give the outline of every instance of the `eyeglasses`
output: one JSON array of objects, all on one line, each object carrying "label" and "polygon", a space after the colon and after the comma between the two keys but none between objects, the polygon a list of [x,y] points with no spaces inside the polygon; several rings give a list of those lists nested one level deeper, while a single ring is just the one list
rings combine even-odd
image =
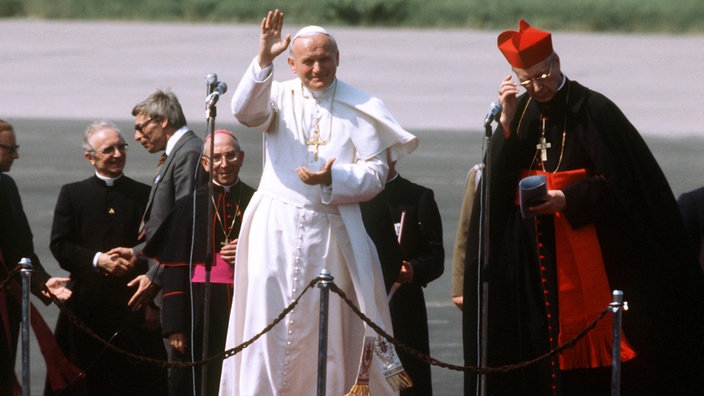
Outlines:
[{"label": "eyeglasses", "polygon": [[528,80],[522,81],[520,81],[520,85],[527,89],[528,87],[532,87],[535,83],[539,83],[542,85],[543,81],[551,76],[552,68],[554,63],[554,59],[550,62],[550,66],[548,72],[540,75]]},{"label": "eyeglasses", "polygon": [[9,154],[13,154],[17,153],[20,147],[19,145],[9,146],[4,144],[0,144],[0,147],[5,149],[8,150]]},{"label": "eyeglasses", "polygon": [[[214,164],[215,163],[220,163],[224,159],[226,162],[231,163],[235,162],[238,158],[239,152],[227,152],[229,153],[221,154],[214,154],[212,158]],[[208,155],[204,157],[208,158]]]},{"label": "eyeglasses", "polygon": [[141,123],[137,124],[134,125],[134,129],[139,132],[142,133],[144,132],[144,128],[155,119],[151,117]]},{"label": "eyeglasses", "polygon": [[128,145],[129,144],[123,143],[115,145],[109,146],[100,151],[94,150],[90,150],[94,153],[98,152],[104,155],[113,155],[115,151],[116,150],[117,150],[121,153],[125,153],[127,151]]}]

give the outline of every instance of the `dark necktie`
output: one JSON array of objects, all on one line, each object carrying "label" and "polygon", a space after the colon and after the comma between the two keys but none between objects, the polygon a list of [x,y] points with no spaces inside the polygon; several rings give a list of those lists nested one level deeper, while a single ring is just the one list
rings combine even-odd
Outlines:
[{"label": "dark necktie", "polygon": [[167,154],[163,152],[158,162],[157,169],[161,167],[167,158]]}]

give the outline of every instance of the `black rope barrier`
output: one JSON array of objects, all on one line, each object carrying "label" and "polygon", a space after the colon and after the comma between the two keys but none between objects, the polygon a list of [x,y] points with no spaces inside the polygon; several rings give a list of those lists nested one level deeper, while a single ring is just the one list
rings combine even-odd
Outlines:
[{"label": "black rope barrier", "polygon": [[[503,373],[527,367],[549,358],[563,351],[572,347],[581,339],[588,334],[611,309],[611,305],[608,306],[591,322],[571,340],[533,359],[518,363],[494,367],[481,367],[470,365],[463,366],[443,362],[413,348],[396,339],[365,315],[347,295],[333,281],[327,286],[342,299],[359,318],[381,336],[417,360],[439,367],[457,371],[473,371],[479,374]],[[260,338],[281,322],[288,313],[292,311],[306,293],[323,279],[317,277],[309,282],[305,288],[273,321],[257,334],[248,340],[233,348],[197,361],[189,361],[171,362],[135,354],[117,347],[94,332],[60,300],[44,286],[43,291],[47,293],[62,313],[66,314],[68,318],[74,325],[85,333],[116,353],[134,360],[165,368],[184,368],[201,365],[211,361],[226,359],[237,354]],[[0,283],[1,290],[12,276],[19,271],[17,267],[10,272],[9,276]]]}]

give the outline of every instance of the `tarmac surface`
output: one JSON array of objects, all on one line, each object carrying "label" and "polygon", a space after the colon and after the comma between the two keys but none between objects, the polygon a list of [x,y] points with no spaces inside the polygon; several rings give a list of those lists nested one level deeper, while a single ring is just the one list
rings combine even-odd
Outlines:
[{"label": "tarmac surface", "polygon": [[[21,152],[10,173],[18,184],[35,239],[35,246],[44,266],[53,274],[64,276],[48,249],[53,209],[61,185],[91,176],[92,169],[82,156],[81,139],[83,129],[94,119],[116,120],[131,144],[126,174],[148,183],[157,160],[132,141],[134,120],[129,113],[134,105],[158,88],[171,88],[178,95],[191,126],[202,135],[205,128],[205,74],[215,73],[231,87],[220,103],[216,127],[236,130],[248,157],[240,177],[256,187],[261,169],[261,137],[237,125],[228,110],[231,93],[257,49],[258,27],[254,25],[216,25],[0,20],[0,117],[15,125]],[[440,361],[462,365],[461,314],[450,301],[451,257],[459,210],[467,170],[482,157],[482,122],[489,104],[496,99],[496,88],[511,71],[495,45],[498,31],[379,29],[330,28],[342,51],[338,77],[383,99],[400,123],[421,138],[420,149],[398,164],[401,175],[433,189],[443,218],[446,259],[445,274],[426,288],[432,355]],[[553,32],[553,42],[567,76],[609,96],[641,131],[668,178],[676,196],[703,185],[704,111],[704,36],[630,35]],[[461,395],[462,373],[434,367],[433,378],[435,395]],[[32,395],[42,395],[45,371],[37,345],[32,343]],[[275,63],[277,79],[291,78],[283,57]],[[39,308],[52,328],[55,324],[57,309],[52,306]],[[301,26],[290,26],[284,30],[292,34]]]}]

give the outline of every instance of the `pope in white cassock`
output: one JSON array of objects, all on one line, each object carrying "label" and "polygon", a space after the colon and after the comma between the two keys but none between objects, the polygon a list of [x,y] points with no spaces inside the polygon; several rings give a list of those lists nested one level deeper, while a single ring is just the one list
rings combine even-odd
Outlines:
[{"label": "pope in white cassock", "polygon": [[[388,173],[387,160],[397,160],[416,149],[419,140],[399,125],[380,100],[336,79],[339,54],[335,40],[325,29],[315,26],[304,27],[293,38],[289,35],[282,39],[283,14],[277,10],[267,14],[261,25],[259,53],[247,69],[233,97],[232,110],[238,121],[265,134],[266,160],[259,186],[244,214],[236,258],[234,298],[230,318],[226,348],[230,349],[258,334],[280,314],[323,269],[329,269],[336,284],[375,322],[391,333],[392,329],[379,262],[374,246],[364,229],[358,203],[372,198],[382,190]],[[315,394],[317,373],[319,294],[311,290],[281,323],[240,353],[223,361],[220,395],[276,396],[306,396]],[[331,294],[329,313],[326,395],[346,395],[355,384],[365,335],[375,335],[336,294]],[[297,78],[283,82],[273,81],[273,60],[291,44],[288,64]],[[369,388],[373,396],[397,394],[387,382],[377,363],[371,362]]]}]

